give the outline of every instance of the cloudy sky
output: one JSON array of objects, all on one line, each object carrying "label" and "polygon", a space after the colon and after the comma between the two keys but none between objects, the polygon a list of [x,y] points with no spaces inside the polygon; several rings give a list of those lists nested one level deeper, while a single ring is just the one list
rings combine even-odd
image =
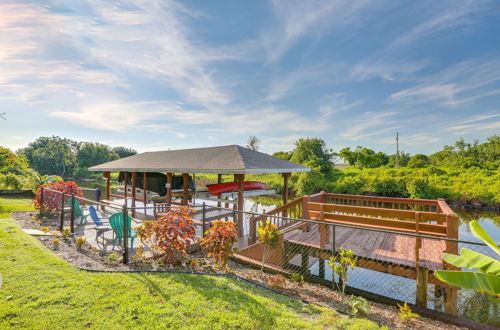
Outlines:
[{"label": "cloudy sky", "polygon": [[0,120],[0,145],[16,149],[41,136],[57,135],[82,140],[129,146],[143,151],[245,143],[251,134],[259,137],[264,152],[290,149],[298,137],[322,137],[332,148],[361,145],[393,153],[396,130],[400,132],[401,149],[411,152],[433,152],[461,137],[470,140],[500,133],[500,3],[493,1],[351,1],[226,1],[108,0],[31,2],[0,0],[0,113],[7,112],[7,121]]}]

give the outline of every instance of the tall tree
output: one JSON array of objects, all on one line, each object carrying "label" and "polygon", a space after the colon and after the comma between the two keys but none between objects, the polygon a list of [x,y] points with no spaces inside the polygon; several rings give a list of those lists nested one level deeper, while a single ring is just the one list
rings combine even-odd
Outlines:
[{"label": "tall tree", "polygon": [[80,146],[77,153],[77,158],[79,167],[86,168],[113,160],[118,159],[118,155],[108,146],[103,144],[97,143],[84,142]]},{"label": "tall tree", "polygon": [[256,151],[259,149],[260,145],[260,140],[255,136],[250,136],[247,143],[246,147],[252,150]]},{"label": "tall tree", "polygon": [[304,139],[300,139],[295,142],[295,148],[290,159],[290,161],[308,166],[316,167],[320,167],[320,171],[325,174],[330,172],[334,167],[332,162],[332,158],[334,154],[331,150],[326,148],[326,144],[323,139],[315,138],[306,138]]},{"label": "tall tree", "polygon": [[31,143],[25,148],[18,151],[22,155],[26,156],[32,168],[33,168],[43,175],[57,175],[61,176],[73,174],[74,170],[77,166],[76,151],[78,147],[78,143],[72,140],[55,136],[50,137],[41,137]]},{"label": "tall tree", "polygon": [[113,147],[112,150],[113,152],[118,155],[119,158],[123,158],[135,155],[137,154],[137,151],[131,148],[121,147],[123,146]]}]

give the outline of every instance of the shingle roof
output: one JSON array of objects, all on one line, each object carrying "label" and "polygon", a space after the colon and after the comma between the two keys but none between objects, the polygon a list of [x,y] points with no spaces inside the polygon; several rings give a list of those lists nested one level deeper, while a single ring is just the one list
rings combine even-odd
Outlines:
[{"label": "shingle roof", "polygon": [[163,151],[153,152],[147,152],[124,158],[91,167],[90,171],[102,171],[155,172],[192,173],[244,174],[286,173],[293,172],[309,172],[310,168],[271,156],[267,154],[252,150],[236,145],[225,146],[201,148]]}]

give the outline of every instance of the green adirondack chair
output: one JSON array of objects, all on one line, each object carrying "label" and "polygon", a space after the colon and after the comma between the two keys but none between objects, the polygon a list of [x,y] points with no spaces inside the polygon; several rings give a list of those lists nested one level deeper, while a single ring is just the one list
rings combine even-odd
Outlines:
[{"label": "green adirondack chair", "polygon": [[[121,244],[123,236],[123,213],[114,213],[109,219],[109,223],[111,226],[115,235],[113,236],[115,236],[113,240],[113,250],[115,246],[117,241],[120,245]],[[128,228],[128,237],[130,237],[131,242],[130,247],[133,248],[133,245],[135,237],[137,233],[131,228],[132,220],[129,216],[127,216]]]},{"label": "green adirondack chair", "polygon": [[[80,224],[87,220],[86,219],[88,215],[89,214],[84,214],[84,210],[77,199],[75,197],[74,202],[74,207],[75,217],[81,217],[80,220]],[[70,206],[71,206],[71,199],[67,199],[67,205]]]}]

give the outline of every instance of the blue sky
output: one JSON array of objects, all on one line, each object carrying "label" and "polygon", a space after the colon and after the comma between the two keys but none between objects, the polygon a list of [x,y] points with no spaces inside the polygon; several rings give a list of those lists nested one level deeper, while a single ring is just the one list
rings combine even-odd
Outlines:
[{"label": "blue sky", "polygon": [[393,153],[396,130],[400,132],[400,149],[413,153],[431,153],[461,137],[468,140],[481,139],[500,132],[500,3],[493,1],[209,1],[110,1],[104,0],[29,2],[4,0],[0,4],[0,113],[6,112],[8,121],[0,121],[0,144],[16,150],[39,136],[58,135],[74,139],[129,146],[141,151],[233,144],[244,145],[251,134],[261,139],[261,151],[291,150],[295,140],[301,137],[322,137],[333,149],[361,145]]}]

